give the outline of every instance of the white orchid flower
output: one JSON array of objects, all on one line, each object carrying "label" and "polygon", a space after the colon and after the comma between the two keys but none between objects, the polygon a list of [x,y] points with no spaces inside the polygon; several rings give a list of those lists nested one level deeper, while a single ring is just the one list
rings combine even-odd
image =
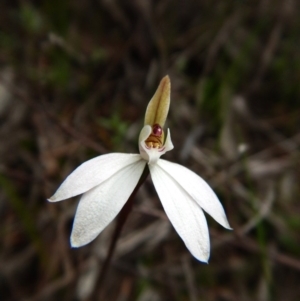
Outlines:
[{"label": "white orchid flower", "polygon": [[194,257],[203,262],[208,262],[210,247],[208,228],[203,210],[213,217],[216,221],[224,227],[230,229],[224,210],[216,195],[204,180],[196,174],[183,166],[161,159],[160,156],[173,149],[171,138],[169,129],[165,141],[163,127],[168,113],[170,101],[170,80],[168,76],[162,79],[156,92],[148,105],[145,117],[145,122],[139,137],[139,146],[140,154],[133,154],[113,153],[99,156],[85,162],[69,175],[49,201],[55,202],[70,198],[77,195],[82,194],[75,217],[71,237],[71,247],[80,247],[94,240],[109,223],[113,220],[123,207],[138,183],[147,164],[156,190],[166,213],[178,234]]}]

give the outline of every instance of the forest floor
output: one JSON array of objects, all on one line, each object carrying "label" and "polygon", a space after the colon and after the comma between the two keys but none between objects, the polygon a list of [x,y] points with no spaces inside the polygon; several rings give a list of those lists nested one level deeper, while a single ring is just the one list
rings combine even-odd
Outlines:
[{"label": "forest floor", "polygon": [[[300,301],[300,168],[300,3],[294,0],[278,1],[264,0],[138,1],[122,0],[54,1],[0,1],[0,291],[1,301],[89,300],[114,301],[269,301]],[[79,197],[57,203],[47,202],[62,182],[78,165],[96,156],[112,152],[138,153],[138,136],[143,124],[145,110],[161,79],[167,73],[171,80],[171,104],[167,124],[171,131],[175,149],[163,156],[168,160],[184,165],[205,179],[214,190],[222,203],[233,231],[227,231],[207,215],[211,241],[211,253],[209,264],[204,264],[193,258],[168,220],[149,177],[136,195],[133,208],[120,237],[110,266],[101,285],[98,281],[115,225],[111,223],[95,241],[78,249],[70,248],[69,238]]]}]

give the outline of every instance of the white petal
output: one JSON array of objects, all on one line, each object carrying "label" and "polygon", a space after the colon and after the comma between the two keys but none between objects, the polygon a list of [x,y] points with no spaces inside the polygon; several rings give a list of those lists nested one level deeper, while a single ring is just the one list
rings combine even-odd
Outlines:
[{"label": "white petal", "polygon": [[145,141],[150,135],[152,131],[152,127],[149,125],[145,125],[142,129],[139,135],[139,147],[141,147],[141,143],[144,143]]},{"label": "white petal", "polygon": [[115,217],[120,211],[136,186],[140,178],[146,163],[145,161],[141,160],[125,167],[100,185],[92,189],[84,194],[81,199],[78,206],[75,217],[71,237],[71,245],[74,247],[78,247],[86,244],[92,241]]},{"label": "white petal", "polygon": [[140,160],[141,160],[141,156],[138,154],[131,154],[113,153],[96,157],[83,163],[72,172],[61,185],[55,193],[48,201],[54,202],[63,200],[83,193],[100,184],[112,176],[123,168]]},{"label": "white petal", "polygon": [[177,232],[183,240],[186,246],[195,258],[206,263],[208,261],[210,250],[209,236],[207,224],[203,211],[198,205],[175,180],[158,165],[157,164],[149,166],[152,179],[155,187],[165,211],[174,227]]},{"label": "white petal", "polygon": [[165,152],[172,150],[174,147],[174,146],[172,142],[171,137],[170,130],[168,129],[166,140],[164,144],[165,150]]},{"label": "white petal", "polygon": [[174,148],[173,144],[171,140],[171,137],[169,129],[167,135],[166,140],[163,147],[159,148],[150,148],[146,145],[145,141],[150,135],[152,131],[152,130],[151,126],[147,125],[145,126],[144,126],[140,133],[139,140],[139,148],[141,157],[145,160],[150,164],[155,164],[162,155],[171,150]]},{"label": "white petal", "polygon": [[216,195],[207,183],[199,176],[195,173],[188,169],[178,164],[174,163],[164,160],[160,159],[157,163],[160,167],[172,177],[206,212],[210,215],[219,223],[224,227],[228,229],[231,229],[228,222],[222,205]]}]

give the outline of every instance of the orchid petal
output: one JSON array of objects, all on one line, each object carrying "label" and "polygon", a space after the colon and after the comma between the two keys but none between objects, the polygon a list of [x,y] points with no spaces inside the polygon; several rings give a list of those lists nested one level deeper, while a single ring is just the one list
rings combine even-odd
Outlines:
[{"label": "orchid petal", "polygon": [[142,129],[139,136],[139,145],[140,147],[142,143],[144,144],[147,139],[150,135],[152,131],[152,127],[149,125],[145,125]]},{"label": "orchid petal", "polygon": [[152,179],[155,187],[166,213],[177,232],[184,242],[186,246],[195,258],[206,263],[208,261],[210,250],[209,236],[207,223],[203,211],[198,205],[184,189],[166,172],[158,164],[149,166]]},{"label": "orchid petal", "polygon": [[212,217],[220,224],[227,229],[231,229],[226,217],[223,207],[216,195],[210,187],[202,178],[192,171],[178,164],[174,163],[161,159],[156,163],[166,172],[198,203],[200,207]]},{"label": "orchid petal", "polygon": [[48,201],[55,202],[60,201],[83,193],[87,191],[100,184],[112,176],[125,167],[135,163],[141,160],[141,156],[137,154],[131,154],[113,153],[99,156],[85,162],[75,169],[66,179],[61,185],[55,193]]},{"label": "orchid petal", "polygon": [[150,135],[152,131],[152,130],[151,126],[147,125],[145,126],[144,126],[140,133],[139,140],[139,148],[141,157],[145,160],[148,161],[148,164],[155,164],[162,155],[171,150],[174,148],[173,144],[171,140],[171,137],[169,129],[167,135],[166,140],[162,148],[151,148],[147,146],[145,142],[146,140]]},{"label": "orchid petal", "polygon": [[80,247],[94,240],[99,233],[111,222],[120,211],[130,196],[137,184],[140,178],[146,164],[145,160],[140,160],[119,170],[116,174],[98,186],[83,194],[76,211],[71,238],[71,245],[74,247]]},{"label": "orchid petal", "polygon": [[164,126],[167,115],[169,110],[170,100],[170,87],[171,85],[169,76],[165,76],[161,81],[154,95],[150,101],[147,107],[145,116],[145,120],[144,125],[151,125],[158,124],[162,127]]},{"label": "orchid petal", "polygon": [[173,142],[172,144],[171,136],[169,128],[168,131],[164,145],[165,149],[165,152],[172,150],[174,147]]}]

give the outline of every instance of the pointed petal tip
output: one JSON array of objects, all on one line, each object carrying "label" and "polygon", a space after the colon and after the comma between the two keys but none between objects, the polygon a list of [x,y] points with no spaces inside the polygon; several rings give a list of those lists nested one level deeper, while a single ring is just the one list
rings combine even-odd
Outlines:
[{"label": "pointed petal tip", "polygon": [[166,140],[164,144],[165,148],[166,146],[166,151],[170,151],[170,150],[174,149],[174,146],[171,139],[170,129],[168,127],[167,131],[167,135]]},{"label": "pointed petal tip", "polygon": [[209,264],[209,256],[210,255],[206,256],[201,257],[203,256],[199,257],[201,256],[196,256],[192,254],[194,258],[202,263],[207,264]]},{"label": "pointed petal tip", "polygon": [[164,95],[168,97],[169,98],[170,98],[170,94],[171,84],[170,78],[167,74],[166,76],[162,78],[160,84],[158,85],[162,87],[162,91],[167,94]]},{"label": "pointed petal tip", "polygon": [[224,219],[224,220],[222,224],[221,224],[225,229],[229,230],[233,230],[233,229],[229,224],[228,220],[227,219],[225,214]]},{"label": "pointed petal tip", "polygon": [[73,244],[71,241],[71,247],[74,248],[79,248],[80,246],[81,245],[77,245],[77,244],[73,242]]},{"label": "pointed petal tip", "polygon": [[49,202],[56,202],[64,200],[65,198],[58,197],[60,196],[56,193],[54,195],[47,199]]},{"label": "pointed petal tip", "polygon": [[72,232],[70,238],[70,244],[72,248],[78,248],[86,245],[93,241],[96,237],[87,237],[86,232],[81,232],[81,233],[75,230],[74,232],[74,227],[76,216],[75,217]]},{"label": "pointed petal tip", "polygon": [[70,241],[71,247],[74,248],[78,248],[84,245],[86,244],[79,243],[77,240],[76,242],[76,239],[72,236],[71,236]]},{"label": "pointed petal tip", "polygon": [[161,82],[163,82],[163,81],[167,83],[170,83],[170,79],[169,75],[165,75],[162,79]]},{"label": "pointed petal tip", "polygon": [[209,253],[207,254],[203,254],[203,256],[199,257],[198,255],[197,257],[195,256],[196,259],[205,264],[209,264],[209,259],[210,255]]}]

